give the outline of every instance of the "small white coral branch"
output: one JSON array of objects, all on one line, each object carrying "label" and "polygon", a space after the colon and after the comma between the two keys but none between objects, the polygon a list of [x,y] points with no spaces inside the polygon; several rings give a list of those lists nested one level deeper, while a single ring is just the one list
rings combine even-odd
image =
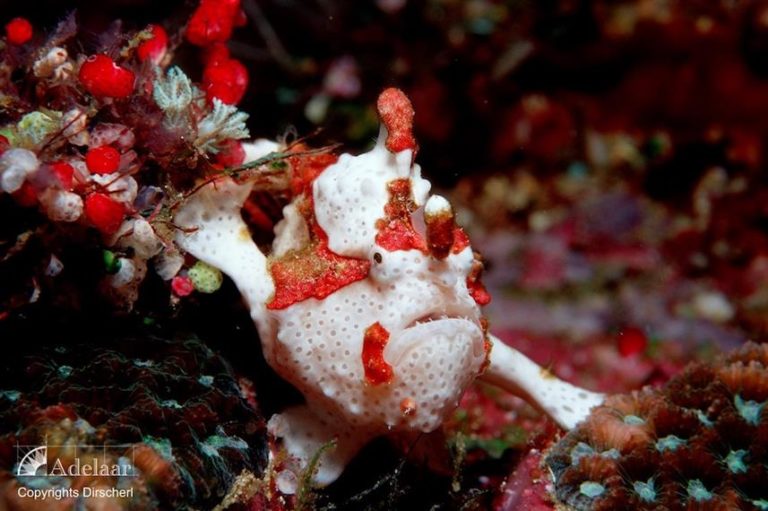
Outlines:
[{"label": "small white coral branch", "polygon": [[159,107],[167,114],[178,114],[186,110],[190,105],[193,99],[193,86],[191,81],[179,67],[174,66],[169,69],[165,78],[159,78],[154,82],[153,91],[153,98]]},{"label": "small white coral branch", "polygon": [[218,98],[213,98],[213,110],[198,123],[198,130],[195,144],[201,151],[214,153],[218,152],[218,145],[225,140],[234,139],[243,139],[249,137],[249,133],[245,123],[249,116],[245,113],[237,110],[236,107],[221,102]]},{"label": "small white coral branch", "polygon": [[587,417],[592,408],[602,403],[604,395],[583,389],[559,379],[524,355],[491,334],[490,336],[494,344],[491,352],[490,365],[481,376],[482,380],[507,390],[523,398],[544,412],[565,429],[570,429]]}]

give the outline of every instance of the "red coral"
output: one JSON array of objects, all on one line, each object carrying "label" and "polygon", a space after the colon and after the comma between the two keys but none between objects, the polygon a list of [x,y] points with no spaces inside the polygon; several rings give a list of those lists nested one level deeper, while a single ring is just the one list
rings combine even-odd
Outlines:
[{"label": "red coral", "polygon": [[103,54],[91,55],[81,66],[78,77],[80,81],[89,93],[98,98],[126,98],[134,91],[135,76],[133,72],[116,64],[112,58]]},{"label": "red coral", "polygon": [[117,231],[123,220],[125,213],[125,207],[107,195],[102,193],[92,193],[85,199],[84,212],[86,217],[91,224],[104,234],[112,234]]},{"label": "red coral", "polygon": [[209,102],[216,98],[224,103],[233,105],[239,103],[247,89],[249,80],[247,70],[243,64],[234,59],[227,59],[223,60],[217,60],[207,66],[204,71],[202,84]]},{"label": "red coral", "polygon": [[120,163],[120,153],[113,147],[106,145],[90,149],[86,154],[85,161],[89,171],[96,174],[111,174],[118,170]]},{"label": "red coral", "polygon": [[647,348],[648,342],[646,335],[641,329],[634,327],[629,327],[620,331],[618,335],[618,350],[622,357],[627,357],[644,352]]},{"label": "red coral", "polygon": [[16,45],[23,45],[31,39],[33,35],[33,28],[31,24],[27,19],[20,17],[16,17],[5,25],[6,37],[9,44]]},{"label": "red coral", "polygon": [[51,170],[59,183],[63,189],[69,191],[73,189],[74,181],[74,168],[68,163],[64,161],[58,161],[50,164]]},{"label": "red coral", "polygon": [[187,40],[193,44],[200,46],[208,46],[214,43],[224,43],[230,38],[234,26],[240,19],[240,0],[202,0],[190,19],[186,33]]},{"label": "red coral", "polygon": [[184,297],[190,295],[194,290],[194,285],[189,277],[185,275],[177,275],[172,279],[171,286],[172,290],[174,294],[180,297]]},{"label": "red coral", "polygon": [[147,28],[151,33],[151,37],[140,44],[137,49],[137,55],[140,61],[150,61],[158,65],[166,53],[168,41],[168,36],[165,30],[160,25],[150,24]]}]

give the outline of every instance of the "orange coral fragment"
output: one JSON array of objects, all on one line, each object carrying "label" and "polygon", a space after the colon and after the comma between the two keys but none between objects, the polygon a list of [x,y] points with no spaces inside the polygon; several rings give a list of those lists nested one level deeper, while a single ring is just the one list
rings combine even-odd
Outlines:
[{"label": "orange coral fragment", "polygon": [[372,385],[379,385],[391,382],[393,375],[393,368],[384,360],[383,353],[389,338],[389,333],[378,321],[367,328],[364,335],[362,354],[362,360],[365,373],[365,378],[368,383]]},{"label": "orange coral fragment", "polygon": [[416,150],[416,142],[412,132],[413,128],[414,109],[409,99],[399,88],[389,88],[380,93],[377,103],[377,108],[379,116],[388,133],[385,146],[390,152],[395,153],[408,149]]}]

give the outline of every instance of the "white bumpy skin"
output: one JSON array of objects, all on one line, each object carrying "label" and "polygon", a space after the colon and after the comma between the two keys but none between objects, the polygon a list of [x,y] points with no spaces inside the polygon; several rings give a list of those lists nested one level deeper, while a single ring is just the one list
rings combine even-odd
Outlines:
[{"label": "white bumpy skin", "polygon": [[[338,255],[369,261],[370,269],[364,278],[349,283],[321,299],[310,297],[273,311],[267,305],[276,292],[268,261],[253,242],[239,213],[252,188],[249,183],[237,184],[227,177],[207,186],[186,201],[174,218],[176,224],[194,232],[178,232],[177,241],[184,250],[229,275],[242,293],[260,333],[265,358],[275,371],[305,394],[306,404],[286,410],[269,420],[269,432],[282,439],[285,449],[304,467],[323,446],[335,440],[335,448],[324,451],[314,478],[317,485],[334,482],[353,455],[369,440],[392,431],[433,432],[455,408],[464,390],[477,376],[512,391],[531,401],[567,429],[586,416],[591,407],[601,402],[603,397],[558,380],[497,339],[487,359],[486,335],[479,306],[475,302],[466,283],[476,262],[470,246],[437,255],[430,249],[387,250],[376,241],[390,196],[389,184],[396,180],[409,181],[412,201],[411,222],[417,231],[425,229],[424,206],[428,201],[429,183],[421,177],[419,166],[412,164],[413,148],[394,151],[385,143],[388,134],[384,127],[378,143],[370,152],[357,156],[343,155],[316,178],[311,189],[314,219],[327,236],[327,248]],[[310,241],[309,229],[296,204],[308,197],[298,196],[284,210],[284,218],[277,226],[272,256],[280,256],[304,249]],[[392,374],[386,381],[374,382],[367,378],[364,351],[366,333],[376,324],[388,334],[382,357]],[[279,149],[276,144],[260,141],[245,147],[250,162]],[[443,198],[434,196],[426,216],[452,213]]]}]

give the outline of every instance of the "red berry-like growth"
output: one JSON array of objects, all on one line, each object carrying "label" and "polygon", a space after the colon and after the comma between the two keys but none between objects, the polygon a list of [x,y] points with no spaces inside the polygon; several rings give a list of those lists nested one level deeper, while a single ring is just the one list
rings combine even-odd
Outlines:
[{"label": "red berry-like growth", "polygon": [[68,191],[73,189],[74,168],[69,163],[62,161],[50,163],[51,170],[63,189]]},{"label": "red berry-like growth", "polygon": [[205,66],[215,65],[230,59],[230,54],[229,49],[225,43],[215,43],[203,49],[202,60]]},{"label": "red berry-like growth", "polygon": [[626,357],[638,354],[644,352],[647,347],[648,343],[647,337],[641,329],[634,327],[628,327],[619,332],[618,337],[618,350],[621,356]]},{"label": "red berry-like growth", "polygon": [[0,155],[1,155],[7,150],[10,148],[10,143],[8,139],[4,136],[0,135]]},{"label": "red berry-like growth", "polygon": [[216,162],[226,168],[236,167],[242,165],[246,156],[245,150],[240,142],[236,140],[229,140],[223,143],[220,151],[216,156]]},{"label": "red berry-like growth", "polygon": [[187,276],[177,275],[172,279],[171,283],[171,287],[174,294],[180,297],[184,297],[190,295],[194,290],[194,285],[191,279]]},{"label": "red berry-like growth", "polygon": [[30,22],[26,18],[18,17],[13,19],[5,25],[6,34],[6,38],[9,44],[16,45],[23,45],[31,39],[33,35],[33,28]]},{"label": "red berry-like growth", "polygon": [[35,188],[29,181],[24,182],[20,189],[13,193],[12,195],[19,205],[26,207],[34,206],[37,202],[37,192]]},{"label": "red berry-like growth", "polygon": [[217,62],[206,67],[203,74],[203,88],[209,101],[217,98],[224,103],[232,105],[239,103],[247,90],[248,82],[248,73],[246,68],[238,61],[234,59],[229,59]]},{"label": "red berry-like growth", "polygon": [[115,172],[119,168],[120,162],[120,153],[114,148],[110,146],[101,146],[89,150],[86,154],[85,159],[88,169],[91,173],[100,174],[109,174]]},{"label": "red berry-like growth", "polygon": [[88,221],[101,232],[108,235],[115,233],[122,223],[125,213],[125,207],[107,195],[102,193],[92,193],[86,198],[84,212]]},{"label": "red berry-like growth", "polygon": [[192,16],[187,27],[186,36],[190,43],[200,46],[207,46],[219,42],[225,42],[230,38],[233,28],[240,17],[240,0],[202,0]]},{"label": "red berry-like growth", "polygon": [[143,62],[148,60],[158,65],[167,51],[168,36],[165,30],[161,26],[152,24],[148,26],[147,30],[151,31],[151,38],[144,41],[138,46],[137,51],[138,58]]},{"label": "red berry-like growth", "polygon": [[80,81],[89,93],[98,98],[126,98],[134,91],[135,76],[133,72],[116,64],[112,58],[103,54],[91,55],[81,66],[78,77]]}]

